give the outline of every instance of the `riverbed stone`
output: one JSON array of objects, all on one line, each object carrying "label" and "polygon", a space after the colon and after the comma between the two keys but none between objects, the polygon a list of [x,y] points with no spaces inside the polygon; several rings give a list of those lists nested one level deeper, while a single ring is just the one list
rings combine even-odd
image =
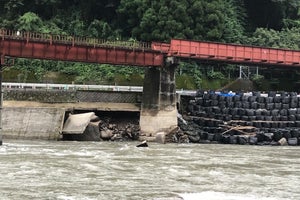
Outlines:
[{"label": "riverbed stone", "polygon": [[284,138],[282,138],[278,141],[279,145],[284,146],[288,145],[286,138],[282,137]]},{"label": "riverbed stone", "polygon": [[113,131],[109,129],[105,129],[100,132],[100,137],[104,140],[110,140],[113,136]]},{"label": "riverbed stone", "polygon": [[298,138],[289,138],[288,140],[288,144],[292,146],[294,146],[298,145]]},{"label": "riverbed stone", "polygon": [[166,142],[166,133],[164,132],[159,132],[155,134],[157,135],[156,136],[155,141],[158,143],[165,144]]}]

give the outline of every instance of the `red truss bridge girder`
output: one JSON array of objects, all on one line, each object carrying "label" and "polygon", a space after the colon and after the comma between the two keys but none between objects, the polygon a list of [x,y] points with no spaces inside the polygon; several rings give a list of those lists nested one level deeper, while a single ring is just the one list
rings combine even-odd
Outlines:
[{"label": "red truss bridge girder", "polygon": [[[280,49],[270,48],[251,46],[247,46],[232,44],[216,43],[210,42],[192,41],[176,39],[172,39],[171,42],[168,53],[170,55],[178,57],[184,57],[196,59],[207,60],[211,60],[232,63],[236,63],[254,65],[272,65],[291,66],[300,67],[300,51],[284,49]],[[163,44],[162,43],[161,50],[165,50],[167,45]],[[159,49],[159,45],[157,43],[155,48]]]},{"label": "red truss bridge girder", "polygon": [[163,66],[164,60],[164,55],[159,52],[154,51],[150,48],[130,47],[126,46],[100,45],[80,42],[72,38],[68,40],[54,40],[54,36],[47,34],[38,34],[38,36],[27,33],[17,34],[16,32],[0,30],[0,55],[6,56],[28,58],[41,59],[56,60],[77,62],[98,63],[104,63],[118,65],[126,65],[141,66],[145,67],[150,66],[155,66],[159,67]]}]

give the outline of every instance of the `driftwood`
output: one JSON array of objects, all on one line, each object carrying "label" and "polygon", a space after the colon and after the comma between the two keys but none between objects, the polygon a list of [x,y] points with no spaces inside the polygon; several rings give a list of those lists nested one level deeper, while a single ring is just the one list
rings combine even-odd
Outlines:
[{"label": "driftwood", "polygon": [[221,133],[221,135],[223,135],[232,131],[236,131],[242,134],[243,135],[247,135],[249,136],[256,135],[256,132],[246,132],[243,130],[251,130],[256,129],[256,127],[250,126],[234,126],[222,125],[226,128],[230,128],[229,129]]}]

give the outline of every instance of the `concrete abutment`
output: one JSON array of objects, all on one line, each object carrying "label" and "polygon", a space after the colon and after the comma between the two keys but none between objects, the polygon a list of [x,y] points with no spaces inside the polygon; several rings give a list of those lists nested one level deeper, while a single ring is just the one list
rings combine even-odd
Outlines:
[{"label": "concrete abutment", "polygon": [[156,133],[162,131],[168,130],[172,127],[177,126],[176,88],[175,77],[175,72],[177,63],[172,62],[175,60],[171,59],[171,62],[167,62],[164,67],[160,68],[150,68],[146,69],[143,90],[143,95],[140,116],[140,121],[141,133],[149,137],[155,137]]}]

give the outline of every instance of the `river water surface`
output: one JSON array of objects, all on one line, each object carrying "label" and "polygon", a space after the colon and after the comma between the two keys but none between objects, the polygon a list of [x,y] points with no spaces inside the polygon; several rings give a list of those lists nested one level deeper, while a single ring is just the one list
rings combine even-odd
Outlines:
[{"label": "river water surface", "polygon": [[0,199],[60,199],[64,200],[99,199],[107,200],[114,199],[151,199],[155,200],[170,199],[211,199],[229,200],[243,199],[247,200],[258,199],[274,200],[289,199],[300,199],[300,147],[245,146],[225,145],[181,144],[151,144],[146,148],[136,148],[137,143],[85,142],[65,142],[8,140],[0,148]]}]

